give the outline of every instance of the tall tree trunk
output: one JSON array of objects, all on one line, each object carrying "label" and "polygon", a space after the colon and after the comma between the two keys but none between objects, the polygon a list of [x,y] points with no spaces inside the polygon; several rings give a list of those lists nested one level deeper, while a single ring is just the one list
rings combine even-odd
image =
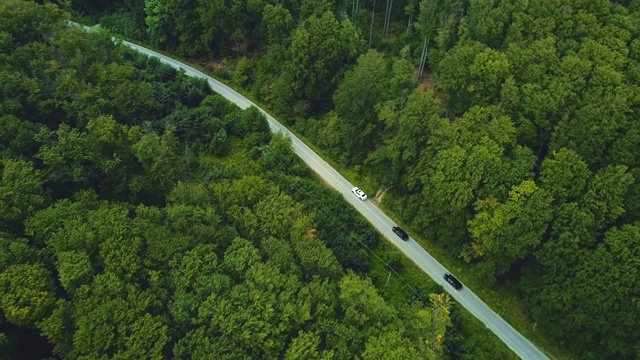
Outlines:
[{"label": "tall tree trunk", "polygon": [[384,24],[383,31],[383,36],[385,37],[388,35],[389,25],[393,0],[387,0],[386,7]]},{"label": "tall tree trunk", "polygon": [[243,55],[244,55],[240,48],[239,44],[237,40],[236,36],[232,36],[232,38],[235,44],[237,53]]},{"label": "tall tree trunk", "polygon": [[385,11],[383,19],[383,27],[382,36],[385,37],[386,35],[387,17],[388,10],[389,6],[389,1],[391,0],[386,0],[385,7]]},{"label": "tall tree trunk", "polygon": [[423,48],[421,54],[419,66],[416,78],[416,81],[418,81],[421,79],[422,61],[423,57],[424,59],[424,53],[426,48],[423,43]]},{"label": "tall tree trunk", "polygon": [[354,25],[358,26],[357,25],[357,18],[359,7],[359,0],[356,0],[355,7],[355,9],[353,17],[354,21]]},{"label": "tall tree trunk", "polygon": [[421,59],[417,76],[417,81],[420,81],[421,78],[424,70],[424,66],[426,62],[429,40],[425,37]]},{"label": "tall tree trunk", "polygon": [[373,0],[372,14],[371,19],[370,25],[369,42],[369,48],[371,48],[372,42],[372,31],[374,19],[375,11],[375,0]]},{"label": "tall tree trunk", "polygon": [[393,0],[391,0],[389,3],[389,15],[387,15],[387,31],[384,35],[384,36],[388,36],[389,34],[389,24],[391,21],[391,10],[393,7]]}]

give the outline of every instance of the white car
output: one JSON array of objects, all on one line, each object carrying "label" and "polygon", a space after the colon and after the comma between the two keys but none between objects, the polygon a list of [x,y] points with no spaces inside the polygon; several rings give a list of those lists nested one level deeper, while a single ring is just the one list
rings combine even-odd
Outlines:
[{"label": "white car", "polygon": [[367,196],[362,190],[357,187],[353,187],[351,190],[352,193],[361,200],[364,201],[368,200],[367,199]]}]

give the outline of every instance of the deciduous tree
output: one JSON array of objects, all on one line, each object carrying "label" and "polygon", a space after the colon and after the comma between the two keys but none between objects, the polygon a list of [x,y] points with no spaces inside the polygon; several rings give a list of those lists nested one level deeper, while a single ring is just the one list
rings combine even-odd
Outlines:
[{"label": "deciduous tree", "polygon": [[21,326],[31,326],[48,316],[55,302],[55,290],[51,274],[42,263],[37,263],[32,265],[26,264],[17,264],[9,266],[5,271],[0,274],[0,307],[8,321]]},{"label": "deciduous tree", "polygon": [[374,50],[370,50],[358,58],[358,62],[354,69],[347,72],[344,79],[334,94],[333,99],[339,118],[338,129],[341,139],[341,143],[351,164],[357,164],[363,161],[367,154],[376,144],[376,139],[381,128],[375,109],[376,105],[388,99],[390,95],[389,91],[390,71],[386,60],[383,55]]},{"label": "deciduous tree", "polygon": [[22,222],[38,210],[42,209],[47,204],[48,198],[44,192],[43,183],[41,172],[35,169],[32,163],[22,160],[12,160],[7,158],[0,162],[0,230],[13,231],[19,230],[22,226]]},{"label": "deciduous tree", "polygon": [[468,228],[474,242],[467,246],[463,253],[464,258],[469,262],[475,259],[480,258],[485,260],[484,266],[496,275],[501,275],[508,271],[515,262],[526,258],[541,244],[545,233],[553,216],[551,204],[553,199],[544,190],[537,187],[533,181],[527,180],[510,190],[508,201],[502,203],[493,198],[477,201],[475,205],[476,216],[468,222]]}]

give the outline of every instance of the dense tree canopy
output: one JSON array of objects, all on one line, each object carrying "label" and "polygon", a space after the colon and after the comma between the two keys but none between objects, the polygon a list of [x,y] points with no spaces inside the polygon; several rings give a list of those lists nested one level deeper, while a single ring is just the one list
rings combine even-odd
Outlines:
[{"label": "dense tree canopy", "polygon": [[[0,4],[1,22],[3,36],[18,40],[4,46],[0,64],[0,79],[14,79],[3,83],[0,149],[0,309],[3,333],[0,339],[2,356],[17,357],[20,349],[11,349],[9,340],[19,335],[15,328],[34,329],[53,345],[53,356],[76,359],[211,358],[329,358],[380,357],[380,343],[393,345],[397,352],[423,358],[443,351],[440,343],[424,344],[434,334],[447,334],[449,309],[436,302],[390,304],[368,278],[369,264],[362,259],[360,242],[374,249],[380,237],[338,199],[325,207],[316,200],[338,196],[313,179],[292,153],[290,140],[280,135],[271,136],[265,117],[256,108],[241,110],[211,91],[205,83],[113,44],[106,34],[87,34],[65,25],[65,14],[52,5],[42,6],[20,0],[10,0]],[[162,3],[145,2],[160,18],[185,31],[178,39],[187,47],[200,24],[187,24],[186,18],[164,18]],[[414,327],[406,325],[406,319],[428,313],[439,319]],[[330,21],[339,39],[340,26],[330,11],[325,11],[312,21]],[[220,7],[231,12],[207,20],[223,21],[235,11],[255,11],[251,6],[228,9],[223,2]],[[340,44],[329,61],[336,66],[346,53]],[[40,20],[33,31],[21,31],[22,27],[34,25],[34,17]],[[245,42],[247,34],[236,32],[229,35]],[[339,215],[332,216],[329,206],[340,206]],[[326,72],[318,81],[330,81],[332,74]]]},{"label": "dense tree canopy", "polygon": [[[639,273],[631,259],[638,251],[640,205],[640,4],[637,0],[439,1],[269,1],[121,0],[112,2],[76,0],[64,3],[121,33],[202,62],[207,68],[245,88],[342,165],[353,167],[387,194],[382,201],[411,228],[465,261],[490,284],[508,280],[542,330],[578,358],[633,358],[639,355],[640,329],[634,281],[625,277]],[[53,6],[19,2],[22,6],[3,6],[0,16],[0,146],[2,183],[0,189],[1,226],[17,243],[9,251],[32,258],[23,241],[59,246],[66,287],[75,288],[79,282],[104,270],[89,266],[102,256],[127,250],[129,263],[152,272],[136,260],[136,251],[149,250],[157,261],[170,259],[159,243],[181,252],[190,249],[190,236],[204,244],[214,236],[223,245],[215,250],[219,257],[238,239],[244,239],[259,250],[241,246],[243,256],[257,253],[272,266],[254,270],[267,274],[274,267],[287,274],[299,274],[317,292],[324,275],[338,280],[335,263],[362,272],[365,263],[353,243],[376,243],[370,231],[361,228],[344,237],[338,226],[349,216],[336,204],[335,193],[322,193],[330,203],[323,213],[304,203],[302,193],[315,189],[296,166],[285,139],[263,135],[252,126],[255,113],[233,111],[201,84],[140,57],[124,63],[106,34],[84,35],[53,20],[66,16]],[[82,191],[91,188],[100,198],[116,202],[142,202],[145,207],[136,207],[137,221],[155,241],[133,240],[119,248],[89,237],[84,253],[58,239],[53,242],[54,212],[72,220],[80,210],[61,199],[74,197],[96,211],[101,205]],[[342,323],[292,331],[291,346],[279,354],[320,358],[346,355],[356,343],[363,358],[377,358],[383,345],[407,344],[407,335],[395,330],[363,339],[361,333]],[[173,353],[177,357],[221,346],[204,340],[221,334],[215,328],[190,328]],[[238,149],[238,138],[246,138],[256,163],[245,167],[273,169],[268,180],[220,161]],[[285,233],[286,225],[333,224],[316,230],[320,240],[302,242],[304,231]],[[55,320],[71,316],[70,304],[55,302]],[[212,203],[216,211],[184,193],[188,187]],[[161,329],[162,319],[151,318],[135,326]],[[324,256],[325,262],[313,264],[305,252]],[[269,354],[282,343],[262,348],[254,356]],[[170,228],[155,229],[159,219],[169,219]],[[202,225],[187,226],[186,218],[202,220]],[[15,193],[22,199],[18,207],[7,195]],[[190,177],[198,174],[211,183],[199,183]],[[111,269],[123,277],[117,263],[109,262]],[[205,151],[209,162],[193,155]],[[321,279],[303,277],[307,270]],[[370,37],[368,53],[362,39]],[[278,334],[278,330],[264,328],[265,333]],[[326,243],[336,259],[327,255]]]}]

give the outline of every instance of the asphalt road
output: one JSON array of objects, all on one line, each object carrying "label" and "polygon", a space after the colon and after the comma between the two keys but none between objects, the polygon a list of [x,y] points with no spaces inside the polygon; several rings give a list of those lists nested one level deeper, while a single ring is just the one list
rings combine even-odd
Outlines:
[{"label": "asphalt road", "polygon": [[292,139],[294,151],[305,163],[330,185],[343,194],[346,200],[353,206],[378,229],[380,233],[398,248],[432,278],[438,283],[461,305],[482,322],[516,354],[523,359],[549,359],[543,353],[492,310],[466,286],[457,291],[443,279],[443,275],[449,271],[412,239],[404,242],[390,230],[395,223],[377,207],[370,202],[357,199],[351,192],[352,185],[342,176],[298,138],[270,115],[240,94],[222,83],[187,65],[151,50],[129,42],[121,41],[126,45],[140,52],[159,59],[177,69],[183,69],[188,75],[206,79],[213,90],[241,108],[246,108],[254,106],[264,113],[273,132],[279,131],[284,133]]}]

